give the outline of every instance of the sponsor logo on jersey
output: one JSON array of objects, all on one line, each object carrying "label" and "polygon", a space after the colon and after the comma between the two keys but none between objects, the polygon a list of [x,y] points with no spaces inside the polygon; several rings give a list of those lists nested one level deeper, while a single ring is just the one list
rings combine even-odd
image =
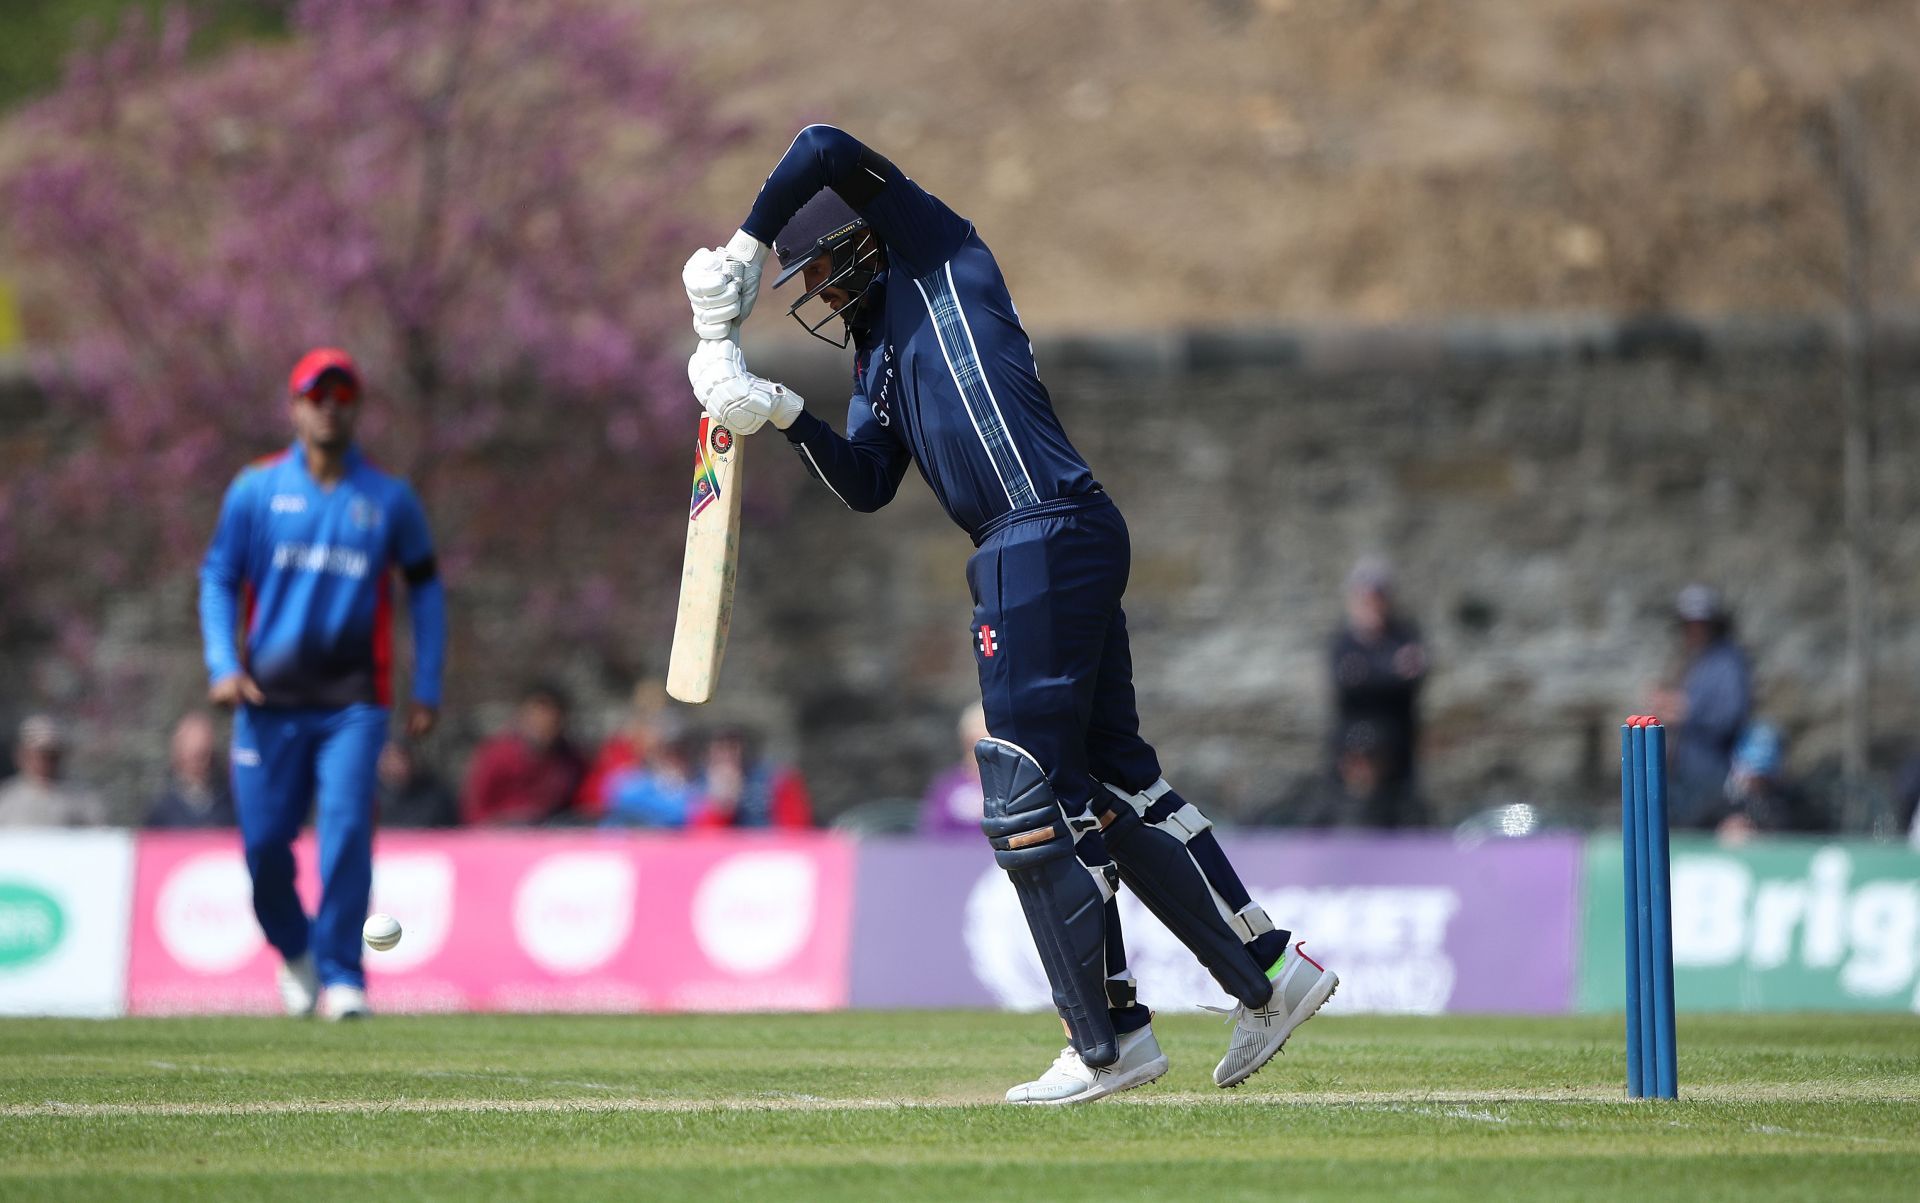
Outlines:
[{"label": "sponsor logo on jersey", "polygon": [[357,580],[366,579],[370,570],[370,558],[367,552],[358,549],[327,544],[314,544],[287,542],[275,546],[272,563],[275,570],[321,572]]},{"label": "sponsor logo on jersey", "polygon": [[893,365],[894,349],[889,342],[882,347],[882,359],[877,382],[877,387],[870,402],[870,407],[876,420],[884,427],[890,426],[891,420],[890,413],[896,372]]},{"label": "sponsor logo on jersey", "polygon": [[981,624],[975,633],[976,649],[983,658],[993,658],[1000,649],[1000,636],[998,631],[989,624]]},{"label": "sponsor logo on jersey", "polygon": [[276,494],[270,500],[270,513],[304,513],[307,508],[306,498],[298,494]]}]

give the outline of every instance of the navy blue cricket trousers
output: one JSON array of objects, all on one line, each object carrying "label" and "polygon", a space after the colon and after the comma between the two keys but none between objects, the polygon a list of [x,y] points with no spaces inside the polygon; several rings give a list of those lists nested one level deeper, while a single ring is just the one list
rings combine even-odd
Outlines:
[{"label": "navy blue cricket trousers", "polygon": [[1019,519],[989,532],[968,562],[967,574],[973,601],[973,639],[988,732],[1026,750],[1048,774],[1056,794],[1069,814],[1108,809],[1114,799],[1099,783],[1110,783],[1132,793],[1149,787],[1162,775],[1156,753],[1140,736],[1125,615],[1121,603],[1130,569],[1130,541],[1124,518],[1105,493],[1044,504],[1039,515]]}]

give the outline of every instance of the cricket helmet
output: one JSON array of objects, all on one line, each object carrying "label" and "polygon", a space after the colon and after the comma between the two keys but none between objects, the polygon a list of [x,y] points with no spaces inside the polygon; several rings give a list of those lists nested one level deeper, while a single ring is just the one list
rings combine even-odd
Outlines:
[{"label": "cricket helmet", "polygon": [[[834,316],[844,318],[849,334],[864,321],[879,272],[879,241],[870,235],[869,223],[830,188],[824,188],[802,206],[775,237],[774,252],[782,269],[772,284],[776,289],[824,255],[829,257],[829,272],[819,285],[806,291],[790,305],[789,312],[809,333],[837,346],[846,347],[847,339],[836,340],[819,332]],[[842,289],[852,299],[837,309],[824,303],[808,311],[807,307],[829,289]]]}]

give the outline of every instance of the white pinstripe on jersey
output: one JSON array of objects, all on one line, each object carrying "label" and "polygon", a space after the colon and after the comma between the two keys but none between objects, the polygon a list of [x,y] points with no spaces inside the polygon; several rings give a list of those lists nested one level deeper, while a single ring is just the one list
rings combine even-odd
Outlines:
[{"label": "white pinstripe on jersey", "polygon": [[1037,504],[1038,497],[1023,460],[1013,442],[984,371],[969,324],[959,302],[950,262],[938,273],[914,281],[933,320],[936,336],[965,409],[1013,510]]}]

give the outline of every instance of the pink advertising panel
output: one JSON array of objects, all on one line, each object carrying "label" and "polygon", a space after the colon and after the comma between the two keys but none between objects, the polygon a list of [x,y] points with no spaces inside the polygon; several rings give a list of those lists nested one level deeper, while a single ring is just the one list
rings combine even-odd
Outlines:
[{"label": "pink advertising panel", "polygon": [[[390,952],[363,951],[371,1004],[384,1011],[487,1010],[521,1011],[820,1010],[847,1005],[854,854],[851,842],[829,834],[780,835],[749,833],[667,836],[620,833],[519,831],[451,834],[402,831],[378,837],[371,909],[395,915],[406,931]],[[138,841],[128,994],[132,1014],[274,1011],[274,954],[264,943],[251,913],[250,888],[238,840],[231,834],[143,834]],[[309,835],[296,844],[299,889],[310,910],[319,888]]]}]

